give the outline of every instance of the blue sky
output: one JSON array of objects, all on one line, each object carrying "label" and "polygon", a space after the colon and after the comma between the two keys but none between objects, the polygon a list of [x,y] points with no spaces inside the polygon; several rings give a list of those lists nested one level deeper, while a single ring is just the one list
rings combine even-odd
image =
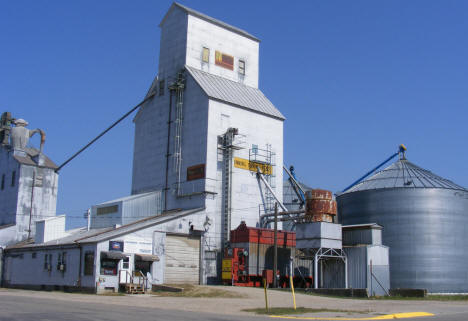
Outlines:
[{"label": "blue sky", "polygon": [[[394,152],[401,142],[408,147],[407,157],[415,163],[468,188],[467,160],[468,80],[468,1],[212,1],[194,0],[181,3],[243,29],[260,38],[260,89],[285,114],[285,163],[295,165],[298,177],[310,186],[339,191]],[[42,128],[47,132],[46,153],[59,164],[142,99],[156,73],[159,53],[159,23],[172,1],[23,1],[0,2],[0,109],[29,121],[31,128]],[[130,117],[62,170],[59,181],[58,213],[67,213],[70,227],[85,224],[81,216],[90,205],[130,194],[133,142],[133,125]],[[38,146],[38,137],[32,142]]]}]

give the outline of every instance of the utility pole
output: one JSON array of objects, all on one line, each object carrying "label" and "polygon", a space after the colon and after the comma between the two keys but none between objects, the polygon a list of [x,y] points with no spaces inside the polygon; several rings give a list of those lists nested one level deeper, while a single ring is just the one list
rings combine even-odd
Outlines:
[{"label": "utility pole", "polygon": [[274,226],[274,253],[273,272],[273,276],[274,278],[273,283],[273,287],[276,288],[278,287],[277,272],[278,266],[277,268],[278,254],[277,240],[278,234],[278,204],[276,201],[275,206]]}]

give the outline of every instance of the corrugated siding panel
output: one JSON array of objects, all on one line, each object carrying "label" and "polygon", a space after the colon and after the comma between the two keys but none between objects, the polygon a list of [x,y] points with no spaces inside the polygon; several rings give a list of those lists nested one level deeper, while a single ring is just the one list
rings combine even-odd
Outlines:
[{"label": "corrugated siding panel", "polygon": [[321,265],[323,278],[322,283],[323,288],[345,288],[345,266],[344,262],[340,259],[329,259],[323,261]]},{"label": "corrugated siding panel", "polygon": [[344,246],[349,245],[370,244],[372,244],[372,230],[370,229],[357,229],[349,230],[343,229],[343,244]]},{"label": "corrugated siding panel", "polygon": [[167,235],[166,240],[165,254],[166,266],[165,270],[164,283],[169,284],[199,284],[199,264],[200,242],[200,238],[192,238],[181,236]]},{"label": "corrugated siding panel", "polygon": [[281,113],[265,96],[258,88],[253,88],[219,76],[213,75],[191,67],[186,66],[186,68],[195,80],[210,98],[219,100],[239,106],[247,108],[254,111],[284,120],[285,118]]},{"label": "corrugated siding panel", "polygon": [[138,198],[134,198],[122,201],[123,210],[122,212],[123,220],[122,224],[125,224],[151,216],[157,215],[162,213],[163,203],[163,195],[162,191],[157,191]]},{"label": "corrugated siding panel", "polygon": [[348,287],[353,288],[367,288],[367,251],[367,247],[363,246],[364,247],[345,247],[344,250],[347,256],[348,270]]}]

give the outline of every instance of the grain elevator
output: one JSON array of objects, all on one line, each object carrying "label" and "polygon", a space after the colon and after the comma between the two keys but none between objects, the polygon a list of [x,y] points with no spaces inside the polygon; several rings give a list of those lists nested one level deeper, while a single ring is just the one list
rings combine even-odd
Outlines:
[{"label": "grain elevator", "polygon": [[[174,209],[205,208],[195,225],[205,230],[205,251],[220,253],[223,245],[229,242],[230,232],[243,221],[249,226],[258,226],[260,214],[272,211],[275,199],[282,200],[283,129],[284,116],[265,96],[258,87],[259,69],[259,39],[244,31],[179,4],[174,3],[160,23],[161,37],[158,72],[147,94],[154,97],[141,107],[134,119],[135,127],[135,138],[133,164],[132,195],[153,192],[162,194],[162,211]],[[257,171],[263,176],[261,181],[257,176]]]}]

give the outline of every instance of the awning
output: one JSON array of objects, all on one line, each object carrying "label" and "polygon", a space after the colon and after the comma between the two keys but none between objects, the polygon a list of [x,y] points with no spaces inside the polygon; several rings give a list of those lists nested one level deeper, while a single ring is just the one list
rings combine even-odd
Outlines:
[{"label": "awning", "polygon": [[127,254],[123,253],[124,252],[112,251],[101,251],[101,258],[113,259],[118,260],[123,259],[127,257]]},{"label": "awning", "polygon": [[135,254],[135,260],[150,262],[158,261],[160,260],[158,256],[154,255],[142,254]]}]

